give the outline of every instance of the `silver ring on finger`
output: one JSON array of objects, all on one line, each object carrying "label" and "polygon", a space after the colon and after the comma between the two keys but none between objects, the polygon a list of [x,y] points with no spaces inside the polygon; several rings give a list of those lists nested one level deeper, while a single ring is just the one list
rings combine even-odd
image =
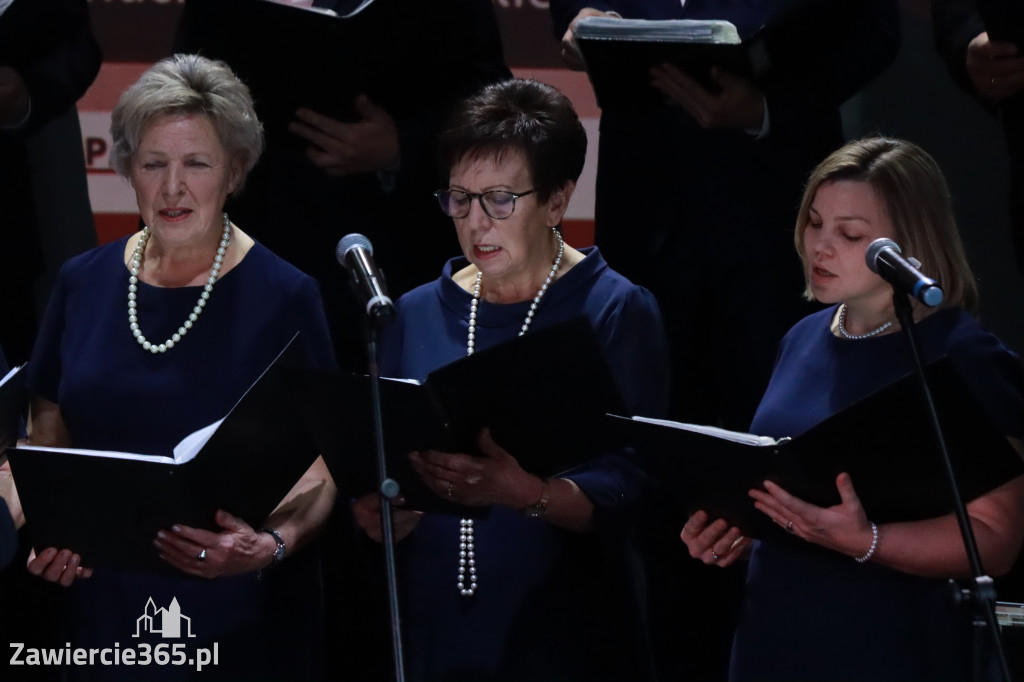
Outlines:
[{"label": "silver ring on finger", "polygon": [[718,561],[720,558],[715,552],[713,548],[711,551],[711,555],[714,561]]},{"label": "silver ring on finger", "polygon": [[207,556],[207,549],[205,548],[204,547],[196,557],[196,561],[202,562],[206,560]]},{"label": "silver ring on finger", "polygon": [[454,482],[450,482],[448,483],[447,492],[447,496],[449,497],[453,497],[454,495]]},{"label": "silver ring on finger", "polygon": [[794,533],[794,525],[792,520],[791,520],[787,523],[786,527],[786,531],[790,533]]}]

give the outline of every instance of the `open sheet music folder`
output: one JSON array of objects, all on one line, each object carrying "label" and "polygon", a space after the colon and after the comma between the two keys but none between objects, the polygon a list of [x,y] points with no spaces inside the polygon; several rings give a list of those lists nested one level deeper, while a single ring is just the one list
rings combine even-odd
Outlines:
[{"label": "open sheet music folder", "polygon": [[[679,516],[680,529],[690,513],[703,508],[714,518],[725,518],[742,529],[747,536],[773,539],[792,538],[755,508],[747,492],[770,479],[800,498],[823,507],[840,503],[835,484],[836,475],[847,471],[870,519],[878,523],[926,519],[953,511],[952,498],[916,376],[909,375],[846,408],[800,435],[784,439],[759,438],[738,433],[709,431],[707,427],[610,416],[621,439],[635,446]],[[1024,473],[1024,462],[991,421],[948,359],[939,360],[925,369],[963,499],[969,501]]]},{"label": "open sheet music folder", "polygon": [[[577,318],[474,353],[431,372],[423,383],[383,378],[381,385],[385,449],[389,476],[397,481],[410,509],[472,516],[486,514],[486,509],[455,506],[425,486],[412,469],[407,456],[410,451],[431,448],[448,452],[477,453],[477,436],[487,426],[496,442],[516,458],[524,470],[544,477],[561,473],[595,456],[613,451],[604,414],[622,410],[622,403],[596,334],[585,318]],[[342,493],[354,498],[378,490],[378,483],[369,377],[307,370],[303,382],[309,404],[302,409],[310,416],[309,426]]]},{"label": "open sheet music folder", "polygon": [[293,363],[299,363],[303,354],[296,336],[223,419],[185,438],[172,456],[28,447],[8,448],[7,452],[25,513],[28,533],[34,548],[67,548],[81,554],[83,566],[155,572],[177,571],[158,559],[153,543],[157,531],[178,523],[217,531],[213,515],[220,508],[258,527],[314,461],[318,453],[308,437],[294,400]]}]

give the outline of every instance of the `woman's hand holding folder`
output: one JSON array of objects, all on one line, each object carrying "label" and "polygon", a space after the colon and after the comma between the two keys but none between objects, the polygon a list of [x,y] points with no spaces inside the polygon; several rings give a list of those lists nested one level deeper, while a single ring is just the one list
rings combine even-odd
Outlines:
[{"label": "woman's hand holding folder", "polygon": [[750,538],[742,536],[739,528],[730,525],[723,519],[709,520],[708,514],[700,509],[688,519],[681,532],[680,537],[687,546],[692,557],[710,565],[725,567],[730,565],[739,559],[745,559],[750,545]]},{"label": "woman's hand holding folder", "polygon": [[81,566],[81,556],[71,550],[48,547],[37,554],[34,549],[30,553],[27,563],[27,570],[34,575],[38,576],[49,582],[57,583],[65,587],[70,586],[76,579],[92,577],[92,569]]}]

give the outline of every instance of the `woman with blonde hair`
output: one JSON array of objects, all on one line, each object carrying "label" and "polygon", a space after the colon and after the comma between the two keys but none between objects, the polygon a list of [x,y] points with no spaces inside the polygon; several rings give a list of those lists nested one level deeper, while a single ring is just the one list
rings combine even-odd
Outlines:
[{"label": "woman with blonde hair", "polygon": [[[811,175],[798,217],[795,239],[804,267],[808,296],[830,306],[801,320],[783,339],[773,375],[750,430],[775,437],[796,436],[912,370],[911,358],[893,310],[893,288],[866,267],[865,250],[874,239],[890,238],[923,263],[923,270],[936,277],[947,295],[940,309],[912,306],[924,361],[947,356],[990,417],[1018,452],[1024,453],[1024,373],[1019,358],[970,316],[977,303],[977,290],[955,226],[947,188],[939,167],[927,153],[907,141],[877,137],[850,143],[827,158]],[[842,502],[827,509],[809,504],[769,481],[750,493],[758,509],[806,543],[752,542],[722,520],[697,511],[687,522],[680,534],[691,555],[707,564],[726,566],[750,553],[745,601],[734,642],[730,676],[732,680],[969,680],[973,653],[969,612],[955,608],[947,579],[970,577],[970,568],[954,514],[912,522],[877,524],[867,517],[850,476],[842,472],[835,481]],[[966,503],[984,569],[991,575],[1007,573],[1019,553],[1024,533],[1024,479],[1021,475]],[[931,448],[931,434],[922,432],[921,448]]]}]

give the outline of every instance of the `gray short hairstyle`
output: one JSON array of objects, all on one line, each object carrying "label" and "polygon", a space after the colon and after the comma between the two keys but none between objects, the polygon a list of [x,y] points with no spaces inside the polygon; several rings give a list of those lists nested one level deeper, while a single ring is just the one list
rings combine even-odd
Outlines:
[{"label": "gray short hairstyle", "polygon": [[112,112],[111,133],[113,141],[111,164],[118,174],[128,178],[132,160],[147,128],[156,118],[168,115],[201,114],[209,119],[230,159],[238,164],[242,171],[237,189],[241,188],[245,178],[256,163],[264,148],[263,128],[256,115],[248,87],[237,77],[227,64],[193,54],[177,54],[158,62],[146,71],[135,84],[123,92]]}]

